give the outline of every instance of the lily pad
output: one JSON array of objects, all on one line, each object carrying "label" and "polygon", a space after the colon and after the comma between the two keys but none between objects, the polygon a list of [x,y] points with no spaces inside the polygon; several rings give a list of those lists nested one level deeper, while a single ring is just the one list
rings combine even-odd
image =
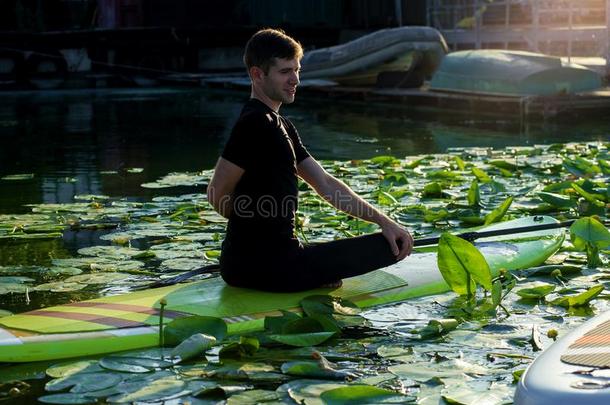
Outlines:
[{"label": "lily pad", "polygon": [[197,333],[201,333],[215,337],[217,341],[221,341],[227,333],[227,325],[222,319],[218,318],[202,316],[191,316],[176,319],[168,323],[164,328],[164,340],[166,345],[173,346],[177,345],[191,336]]},{"label": "lily pad", "polygon": [[540,284],[533,287],[525,288],[515,291],[521,298],[528,299],[542,299],[555,290],[555,285],[549,284],[543,283],[545,284]]},{"label": "lily pad", "polygon": [[314,346],[323,343],[331,338],[337,334],[334,332],[316,332],[314,333],[290,334],[275,334],[269,335],[269,338],[277,342],[288,345],[293,346],[303,347],[308,346]]},{"label": "lily pad", "polygon": [[66,390],[64,389],[71,388],[71,393],[82,393],[100,390],[108,388],[118,384],[122,381],[122,377],[117,374],[98,372],[77,373],[68,375],[65,377],[52,380],[45,385],[45,389],[52,392]]},{"label": "lily pad", "polygon": [[415,402],[416,398],[407,396],[387,389],[366,385],[350,385],[343,387],[329,390],[322,393],[321,398],[326,404],[333,405],[362,404],[377,404],[400,403],[402,404],[410,402]]}]

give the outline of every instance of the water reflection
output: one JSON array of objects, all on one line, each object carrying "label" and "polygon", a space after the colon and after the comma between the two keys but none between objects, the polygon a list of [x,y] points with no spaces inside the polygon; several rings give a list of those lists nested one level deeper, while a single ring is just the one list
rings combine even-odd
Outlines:
[{"label": "water reflection", "polygon": [[[34,180],[16,182],[0,181],[0,212],[25,212],[24,204],[44,202],[70,202],[75,194],[99,194],[135,198],[151,198],[151,191],[141,188],[140,184],[174,171],[196,171],[213,166],[248,93],[189,89],[156,89],[87,90],[3,93],[0,103],[0,175],[20,173],[35,173]],[[293,105],[284,107],[283,113],[294,121],[305,143],[314,156],[320,159],[360,159],[382,154],[390,154],[401,157],[408,155],[443,152],[451,146],[479,146],[498,147],[584,140],[608,140],[607,118],[577,120],[571,126],[547,122],[529,126],[512,119],[476,119],[466,116],[452,116],[436,112],[414,111],[403,105],[380,105],[301,98]],[[133,173],[129,168],[142,168],[141,173]]]}]

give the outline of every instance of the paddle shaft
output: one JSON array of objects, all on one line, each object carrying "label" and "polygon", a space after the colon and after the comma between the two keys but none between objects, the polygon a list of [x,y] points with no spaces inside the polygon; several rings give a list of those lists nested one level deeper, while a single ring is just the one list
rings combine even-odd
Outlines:
[{"label": "paddle shaft", "polygon": [[[564,228],[571,226],[575,220],[570,220],[562,222],[546,224],[534,225],[509,229],[504,229],[488,231],[468,232],[456,235],[459,237],[469,241],[473,241],[480,238],[532,232],[551,229]],[[144,287],[145,289],[172,285],[186,280],[200,274],[220,272],[220,265],[216,264],[212,264],[186,272],[168,279],[158,281]],[[422,238],[414,240],[414,247],[434,245],[438,244],[440,237],[431,237],[429,238]]]},{"label": "paddle shaft", "polygon": [[[568,221],[553,223],[527,226],[508,229],[503,229],[490,231],[468,232],[456,235],[461,238],[469,241],[473,241],[480,238],[498,236],[522,233],[532,232],[551,229],[563,228],[570,227],[576,220],[570,220]],[[414,246],[425,246],[438,244],[440,237],[423,238],[414,240]]]}]

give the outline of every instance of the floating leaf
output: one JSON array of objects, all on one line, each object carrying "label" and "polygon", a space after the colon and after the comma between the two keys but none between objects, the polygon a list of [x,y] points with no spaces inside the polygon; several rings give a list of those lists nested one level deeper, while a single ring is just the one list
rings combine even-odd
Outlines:
[{"label": "floating leaf", "polygon": [[283,316],[269,316],[265,317],[264,322],[264,329],[273,333],[282,333],[283,328],[286,323],[296,320],[301,319],[301,317],[295,313],[287,311],[281,310]]},{"label": "floating leaf", "polygon": [[598,207],[603,207],[605,206],[604,202],[599,199],[598,196],[593,194],[586,191],[575,183],[572,183],[572,187],[583,197],[585,198],[585,200]]},{"label": "floating leaf", "polygon": [[77,373],[86,372],[90,373],[93,372],[103,371],[96,360],[87,360],[85,361],[80,361],[74,362],[64,363],[53,365],[46,369],[46,373],[49,377],[56,378],[60,378],[69,376]]},{"label": "floating leaf", "polygon": [[215,337],[217,341],[221,341],[227,333],[227,325],[222,319],[213,317],[199,316],[190,316],[173,320],[164,326],[164,341],[166,345],[173,346],[177,345],[191,336],[197,333],[201,333]]},{"label": "floating leaf", "polygon": [[122,377],[117,374],[98,372],[94,372],[90,373],[76,373],[65,377],[52,380],[45,385],[45,389],[52,392],[64,390],[71,387],[71,392],[76,393],[81,393],[105,389],[116,385],[122,381]]},{"label": "floating leaf", "polygon": [[[186,385],[184,381],[177,380],[175,377],[167,377],[153,381],[155,383],[146,382],[146,385],[141,384],[142,387],[132,392],[121,394],[108,398],[108,402],[130,403],[137,402],[161,402],[183,392]],[[188,395],[187,391],[184,395]]]},{"label": "floating leaf", "polygon": [[[512,403],[512,399],[514,390],[507,385],[494,383],[489,384],[475,384],[466,382],[446,387],[442,392],[442,397],[448,404],[505,404]],[[480,388],[481,385],[484,385],[484,388]]]},{"label": "floating leaf", "polygon": [[604,286],[600,284],[601,285],[596,285],[590,288],[584,292],[576,295],[561,297],[554,300],[549,303],[560,306],[565,307],[575,307],[588,305],[590,301],[596,297],[604,290]]},{"label": "floating leaf", "polygon": [[267,390],[255,389],[253,390],[249,390],[235,394],[228,398],[226,402],[227,405],[255,405],[268,402],[276,404],[279,403],[281,398],[277,392]]},{"label": "floating leaf", "polygon": [[125,356],[109,356],[103,358],[99,361],[99,365],[104,368],[110,370],[129,373],[146,373],[154,371],[156,369],[171,367],[174,363],[156,359]]},{"label": "floating leaf", "polygon": [[527,299],[542,299],[555,290],[555,285],[549,284],[543,283],[545,284],[540,284],[534,287],[527,288],[523,288],[515,292],[522,298]]},{"label": "floating leaf", "polygon": [[484,183],[488,183],[492,181],[492,179],[482,170],[474,166],[471,170],[479,182]]},{"label": "floating leaf", "polygon": [[506,199],[501,205],[485,216],[485,220],[484,224],[487,225],[498,222],[502,219],[508,210],[513,200],[512,196]]},{"label": "floating leaf", "polygon": [[480,283],[488,292],[492,288],[490,268],[482,254],[470,243],[456,236],[444,232],[441,236],[438,247],[438,266],[443,277],[452,290],[461,295],[468,295],[473,294],[476,286],[475,282]]},{"label": "floating leaf", "polygon": [[413,333],[419,334],[422,339],[426,339],[432,337],[436,337],[449,332],[457,328],[459,322],[455,319],[451,319],[430,320],[427,325],[427,326],[419,330],[414,330]]},{"label": "floating leaf", "polygon": [[367,385],[350,385],[343,387],[329,390],[322,393],[321,398],[325,404],[332,405],[363,404],[374,404],[400,403],[413,402],[415,398],[406,396],[390,390]]},{"label": "floating leaf", "polygon": [[587,217],[576,220],[570,228],[570,232],[571,240],[576,249],[587,251],[587,263],[589,267],[596,267],[602,264],[599,254],[599,250],[610,246],[610,233],[603,224],[591,217]]},{"label": "floating leaf", "polygon": [[239,342],[232,342],[226,345],[220,350],[219,355],[220,359],[235,358],[239,359],[247,356],[251,356],[260,348],[260,344],[257,338],[251,337],[241,336]]},{"label": "floating leaf", "polygon": [[216,344],[217,340],[214,336],[206,335],[198,332],[182,342],[172,350],[171,355],[173,358],[177,358],[179,362],[182,362],[197,357]]},{"label": "floating leaf", "polygon": [[306,314],[310,316],[318,314],[333,315],[331,314],[350,315],[358,315],[362,310],[355,304],[345,299],[339,297],[326,295],[312,295],[301,300],[300,304]]},{"label": "floating leaf", "polygon": [[50,404],[62,404],[66,405],[79,404],[92,404],[92,398],[84,394],[76,393],[64,393],[62,394],[54,394],[41,396],[36,399],[40,402]]},{"label": "floating leaf", "polygon": [[0,180],[9,181],[17,181],[30,180],[34,178],[34,174],[30,173],[25,173],[27,174],[17,174],[7,175],[0,177]]},{"label": "floating leaf", "polygon": [[468,205],[471,206],[480,206],[480,201],[481,201],[479,188],[477,180],[473,180],[467,194]]},{"label": "floating leaf", "polygon": [[422,197],[425,198],[441,198],[443,197],[441,185],[437,182],[433,182],[425,185],[423,190],[422,193]]},{"label": "floating leaf", "polygon": [[565,195],[546,192],[538,192],[538,196],[545,202],[552,205],[553,207],[562,208],[572,208],[576,207],[576,202],[569,197]]},{"label": "floating leaf", "polygon": [[318,332],[314,333],[294,334],[275,334],[269,335],[269,338],[280,343],[292,346],[304,347],[307,346],[314,346],[322,343],[328,340],[334,336],[336,332]]},{"label": "floating leaf", "polygon": [[353,372],[337,370],[327,365],[324,365],[316,361],[294,361],[290,362],[282,363],[281,369],[282,373],[289,375],[309,378],[332,379],[343,379],[355,377]]}]

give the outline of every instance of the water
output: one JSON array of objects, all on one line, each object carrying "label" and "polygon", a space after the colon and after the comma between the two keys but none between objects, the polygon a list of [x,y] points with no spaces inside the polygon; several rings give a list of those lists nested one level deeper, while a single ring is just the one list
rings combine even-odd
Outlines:
[{"label": "water", "polygon": [[[139,185],[174,171],[196,171],[212,167],[246,98],[247,93],[175,89],[129,89],[123,90],[3,93],[0,102],[0,177],[11,174],[32,173],[34,178],[22,181],[0,181],[0,214],[30,212],[25,203],[71,203],[75,194],[101,194],[138,200],[146,200],[162,193],[183,193],[172,189],[165,191],[144,189]],[[400,156],[444,152],[448,147],[481,146],[500,148],[509,145],[526,145],[588,140],[608,140],[608,118],[576,120],[568,125],[551,121],[525,125],[516,121],[414,112],[403,106],[384,106],[301,99],[295,105],[284,108],[282,112],[293,120],[310,152],[319,159],[360,159],[382,154]],[[76,248],[97,244],[100,232],[67,232],[63,239],[40,242],[3,242],[0,246],[0,265],[43,263],[47,258],[74,255]],[[425,324],[438,297],[421,299],[423,311],[404,303],[391,311],[381,308],[368,315],[372,321],[391,324],[401,346],[405,340],[401,329],[414,323]],[[86,291],[70,294],[34,294],[32,303],[26,305],[22,294],[5,294],[0,301],[0,308],[18,311],[91,298],[97,293]],[[42,381],[36,380],[29,398],[20,397],[21,402],[34,403],[36,397],[43,394]],[[2,369],[2,373],[13,372],[23,379],[20,367]],[[484,351],[478,348],[471,357],[477,359]],[[105,175],[103,171],[117,171],[119,175]],[[428,351],[439,352],[435,342]],[[447,351],[457,352],[456,346],[450,346]],[[527,318],[528,327],[535,322]],[[130,168],[143,169],[130,172]],[[45,368],[39,365],[36,372]]]},{"label": "water", "polygon": [[[215,92],[186,89],[119,89],[121,90],[64,91],[3,93],[0,102],[0,177],[10,174],[31,173],[35,175],[31,181],[9,182],[0,180],[0,213],[20,213],[29,211],[24,205],[32,203],[71,202],[75,194],[98,194],[145,199],[153,195],[139,185],[173,171],[196,171],[213,166],[248,94],[244,92]],[[569,125],[546,122],[534,127],[510,120],[484,119],[435,113],[412,112],[404,106],[338,102],[300,99],[294,105],[284,107],[282,112],[294,121],[308,149],[319,159],[360,159],[382,154],[399,156],[443,152],[450,146],[485,146],[496,147],[572,141],[608,139],[608,117],[597,120],[583,119]],[[127,168],[142,168],[142,173],[124,173]],[[104,176],[103,171],[120,171],[120,176]]]}]

